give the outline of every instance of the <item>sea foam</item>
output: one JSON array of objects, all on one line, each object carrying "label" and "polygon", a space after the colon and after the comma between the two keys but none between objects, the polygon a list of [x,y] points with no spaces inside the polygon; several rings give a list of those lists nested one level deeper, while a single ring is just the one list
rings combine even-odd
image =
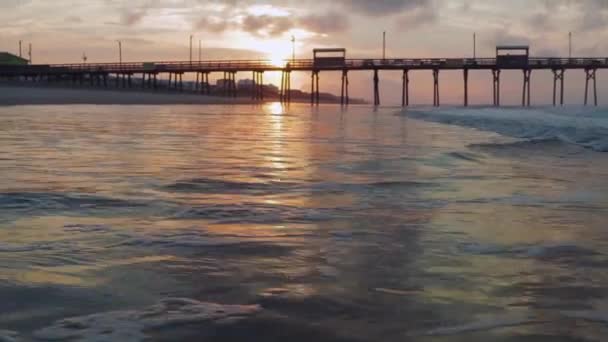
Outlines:
[{"label": "sea foam", "polygon": [[152,306],[139,310],[129,310],[100,313],[84,316],[62,319],[49,326],[35,332],[34,337],[41,340],[62,341],[96,341],[100,342],[121,341],[129,342],[142,341],[149,337],[149,331],[156,329],[166,329],[177,326],[189,324],[212,323],[232,323],[261,311],[260,305],[225,305],[202,302],[193,299],[181,298],[167,298]]},{"label": "sea foam", "polygon": [[535,108],[531,109],[517,108],[496,108],[492,107],[472,108],[455,108],[425,109],[413,109],[403,113],[409,117],[434,122],[456,125],[494,132],[511,137],[537,141],[542,140],[553,140],[557,139],[563,142],[575,144],[598,151],[604,152],[608,151],[608,110],[595,108],[591,109],[576,107],[550,108]]}]

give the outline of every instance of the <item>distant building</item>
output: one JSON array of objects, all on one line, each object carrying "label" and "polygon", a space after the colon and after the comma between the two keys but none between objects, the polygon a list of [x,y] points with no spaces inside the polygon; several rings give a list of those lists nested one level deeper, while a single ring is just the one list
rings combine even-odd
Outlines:
[{"label": "distant building", "polygon": [[218,88],[222,88],[226,87],[227,88],[234,84],[234,83],[232,80],[228,79],[218,79],[216,82],[216,87]]},{"label": "distant building", "polygon": [[0,52],[0,65],[26,65],[30,62],[28,60],[12,54],[7,52]]},{"label": "distant building", "polygon": [[251,89],[254,87],[255,83],[252,79],[242,79],[237,82],[238,89]]}]

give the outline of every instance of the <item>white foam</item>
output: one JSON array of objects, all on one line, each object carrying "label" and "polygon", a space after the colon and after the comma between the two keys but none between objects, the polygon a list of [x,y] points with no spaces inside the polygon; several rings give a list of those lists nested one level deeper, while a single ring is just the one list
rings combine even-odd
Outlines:
[{"label": "white foam", "polygon": [[519,108],[495,108],[452,108],[409,110],[406,114],[411,117],[424,120],[468,127],[495,132],[512,137],[534,140],[558,139],[564,142],[576,144],[599,151],[608,151],[608,112],[604,109],[588,109],[576,107],[523,109]]},{"label": "white foam", "polygon": [[475,322],[454,326],[436,328],[426,332],[424,335],[440,336],[445,335],[450,335],[490,330],[494,329],[525,325],[546,323],[543,321],[535,320],[528,317],[514,316],[509,316],[505,317],[491,318]]},{"label": "white foam", "polygon": [[156,304],[141,310],[134,310],[114,311],[64,319],[56,322],[52,325],[36,331],[34,335],[38,339],[55,341],[59,340],[104,342],[117,341],[129,342],[142,341],[147,338],[147,332],[152,329],[167,328],[180,325],[205,322],[222,324],[231,323],[261,311],[260,305],[224,305],[213,303],[208,303],[186,298],[170,298],[162,300]]},{"label": "white foam", "polygon": [[18,337],[18,333],[14,331],[6,330],[0,330],[0,342],[17,342],[19,341]]},{"label": "white foam", "polygon": [[597,311],[593,310],[582,310],[580,311],[562,311],[561,313],[562,315],[570,318],[579,319],[595,322],[608,323],[608,312]]}]

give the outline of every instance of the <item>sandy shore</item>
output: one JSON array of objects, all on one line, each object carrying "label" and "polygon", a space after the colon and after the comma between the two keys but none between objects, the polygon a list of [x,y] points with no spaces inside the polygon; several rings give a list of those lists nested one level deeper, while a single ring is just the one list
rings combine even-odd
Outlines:
[{"label": "sandy shore", "polygon": [[20,87],[16,86],[0,85],[0,105],[38,105],[61,104],[90,104],[109,105],[113,104],[122,105],[143,105],[148,104],[152,105],[163,104],[241,104],[260,103],[247,98],[229,98],[213,96],[207,96],[192,94],[180,94],[141,92],[130,90],[123,91],[111,90],[79,89],[54,88],[32,87]]}]

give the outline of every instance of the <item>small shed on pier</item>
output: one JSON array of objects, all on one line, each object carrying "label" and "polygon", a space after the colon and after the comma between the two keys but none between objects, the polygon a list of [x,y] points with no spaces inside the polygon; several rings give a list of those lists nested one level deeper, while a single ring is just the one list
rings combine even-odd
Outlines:
[{"label": "small shed on pier", "polygon": [[524,67],[528,65],[529,59],[529,46],[519,45],[504,45],[496,47],[496,63],[498,67]]},{"label": "small shed on pier", "polygon": [[315,67],[329,67],[344,66],[345,64],[346,49],[342,48],[325,48],[321,49],[317,48],[318,49],[313,49],[313,58]]}]

